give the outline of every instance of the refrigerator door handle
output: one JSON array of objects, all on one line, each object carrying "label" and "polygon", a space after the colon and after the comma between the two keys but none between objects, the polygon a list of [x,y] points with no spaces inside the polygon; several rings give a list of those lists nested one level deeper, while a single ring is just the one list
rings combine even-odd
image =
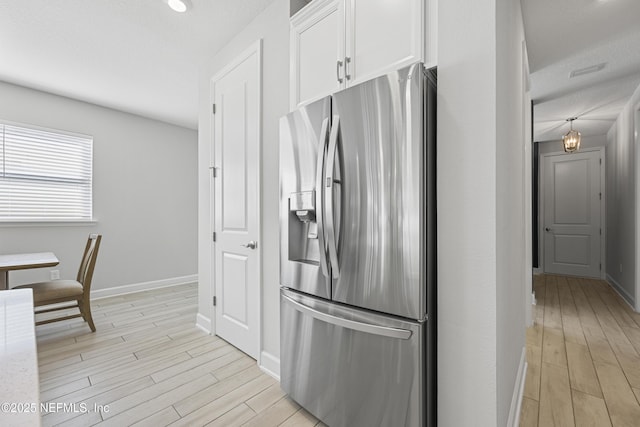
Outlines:
[{"label": "refrigerator door handle", "polygon": [[327,156],[326,169],[325,208],[326,224],[330,263],[332,268],[332,277],[338,279],[340,272],[338,262],[336,235],[334,221],[334,215],[333,198],[334,194],[333,189],[334,183],[338,183],[333,179],[333,174],[335,163],[335,159],[337,151],[337,144],[340,122],[339,116],[333,115],[332,124],[329,139],[329,144]]},{"label": "refrigerator door handle", "polygon": [[316,173],[316,190],[315,194],[316,202],[316,221],[318,229],[318,239],[320,264],[322,273],[325,277],[329,277],[329,273],[327,255],[327,251],[325,237],[324,214],[322,206],[324,206],[323,199],[324,192],[323,183],[324,168],[326,157],[327,138],[329,131],[329,119],[328,117],[323,120],[318,146]]},{"label": "refrigerator door handle", "polygon": [[298,311],[326,323],[353,330],[376,335],[399,339],[407,340],[411,338],[412,332],[411,330],[376,325],[342,318],[320,311],[296,301],[288,296],[283,294],[282,296],[286,302]]}]

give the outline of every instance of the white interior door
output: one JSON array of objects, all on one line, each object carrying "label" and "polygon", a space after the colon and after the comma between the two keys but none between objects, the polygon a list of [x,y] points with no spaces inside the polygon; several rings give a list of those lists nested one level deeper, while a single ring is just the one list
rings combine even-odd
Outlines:
[{"label": "white interior door", "polygon": [[544,221],[543,225],[544,241],[544,271],[550,273],[590,277],[601,277],[601,191],[601,151],[585,151],[572,154],[562,154],[545,156],[543,161],[544,173]]},{"label": "white interior door", "polygon": [[215,333],[253,358],[257,358],[259,351],[259,319],[261,280],[260,269],[260,199],[259,195],[260,157],[261,46],[258,42],[212,79],[212,88],[214,104],[213,130],[214,202],[213,210],[215,239],[213,252],[214,256]]}]

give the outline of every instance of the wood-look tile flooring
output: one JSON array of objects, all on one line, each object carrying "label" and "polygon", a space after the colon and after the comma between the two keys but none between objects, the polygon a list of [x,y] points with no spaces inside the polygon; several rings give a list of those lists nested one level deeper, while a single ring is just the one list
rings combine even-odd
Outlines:
[{"label": "wood-look tile flooring", "polygon": [[284,394],[275,379],[261,372],[254,360],[219,338],[210,336],[195,327],[197,304],[197,289],[193,284],[96,300],[91,305],[97,332],[92,334],[86,323],[77,319],[37,327],[41,403],[51,402],[51,411],[42,414],[42,425],[47,426],[161,426],[323,426]]},{"label": "wood-look tile flooring", "polygon": [[598,280],[548,275],[534,277],[534,285],[537,301],[534,325],[528,329],[526,338],[528,369],[526,378],[520,425],[548,427],[557,426],[636,427],[640,425],[640,314],[634,312],[606,282]]}]

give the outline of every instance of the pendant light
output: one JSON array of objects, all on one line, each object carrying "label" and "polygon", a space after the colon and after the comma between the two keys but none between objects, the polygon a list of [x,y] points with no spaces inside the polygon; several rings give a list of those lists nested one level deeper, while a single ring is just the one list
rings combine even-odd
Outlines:
[{"label": "pendant light", "polygon": [[563,136],[562,140],[563,142],[564,152],[571,153],[579,150],[581,140],[581,136],[580,132],[573,130],[572,125],[573,121],[577,119],[577,117],[573,117],[566,120],[570,123],[571,128],[569,132]]}]

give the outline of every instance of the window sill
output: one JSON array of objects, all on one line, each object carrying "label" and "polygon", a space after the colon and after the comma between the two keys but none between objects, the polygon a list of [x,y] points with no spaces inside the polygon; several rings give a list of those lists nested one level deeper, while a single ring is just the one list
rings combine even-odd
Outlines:
[{"label": "window sill", "polygon": [[27,220],[5,221],[0,221],[0,228],[5,227],[61,227],[70,226],[77,227],[88,226],[92,226],[97,224],[97,220],[93,219],[91,220]]}]

